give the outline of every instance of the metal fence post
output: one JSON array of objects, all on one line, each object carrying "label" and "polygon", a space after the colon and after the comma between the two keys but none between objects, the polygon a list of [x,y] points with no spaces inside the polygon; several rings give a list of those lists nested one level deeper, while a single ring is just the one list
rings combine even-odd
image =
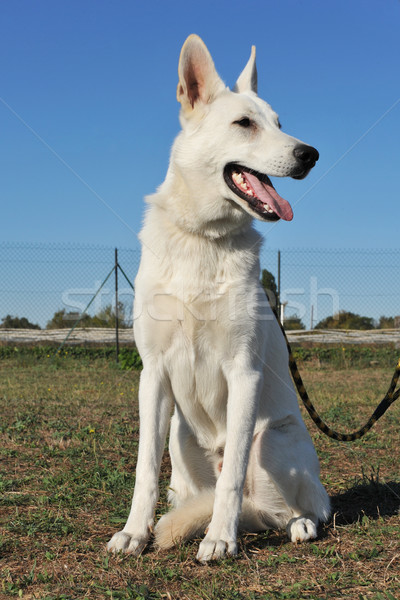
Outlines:
[{"label": "metal fence post", "polygon": [[281,310],[281,253],[279,249],[278,252],[278,272],[277,293],[277,314],[280,322],[282,321]]},{"label": "metal fence post", "polygon": [[116,348],[116,363],[120,362],[119,361],[119,322],[118,324],[119,319],[118,300],[118,250],[119,249],[115,248],[115,264],[114,268],[115,272],[115,326]]}]

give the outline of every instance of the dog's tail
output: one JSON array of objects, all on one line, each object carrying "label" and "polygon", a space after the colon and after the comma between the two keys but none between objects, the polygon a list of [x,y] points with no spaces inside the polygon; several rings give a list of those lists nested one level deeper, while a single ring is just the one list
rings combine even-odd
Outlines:
[{"label": "dog's tail", "polygon": [[[178,507],[169,512],[162,517],[155,528],[155,537],[156,545],[164,550],[185,541],[203,535],[210,523],[212,515],[215,495],[213,490],[205,490],[187,500]],[[239,522],[239,529],[252,532],[265,530],[266,524],[261,515],[249,498],[244,497]]]}]

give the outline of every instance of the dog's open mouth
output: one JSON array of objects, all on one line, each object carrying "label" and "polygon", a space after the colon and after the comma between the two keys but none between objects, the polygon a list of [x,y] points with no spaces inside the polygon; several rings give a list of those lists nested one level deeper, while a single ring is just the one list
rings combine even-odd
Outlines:
[{"label": "dog's open mouth", "polygon": [[230,189],[240,198],[246,202],[251,212],[260,219],[268,221],[274,221],[281,219],[288,221],[292,220],[293,216],[293,212],[289,203],[281,197],[276,191],[267,175],[262,174],[234,163],[229,163],[224,170],[224,179]]}]

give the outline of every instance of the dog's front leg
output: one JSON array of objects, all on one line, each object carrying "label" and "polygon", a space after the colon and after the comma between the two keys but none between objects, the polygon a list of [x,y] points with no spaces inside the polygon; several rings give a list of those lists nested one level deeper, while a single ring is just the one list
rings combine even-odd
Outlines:
[{"label": "dog's front leg", "polygon": [[171,407],[171,399],[165,391],[155,368],[145,367],[140,377],[139,400],[140,434],[135,486],[130,513],[125,526],[122,531],[117,532],[108,543],[107,550],[114,552],[122,551],[137,555],[141,553],[147,543],[153,527],[155,506],[158,499],[158,480],[161,461],[168,426]]},{"label": "dog's front leg", "polygon": [[259,396],[262,384],[262,372],[240,369],[236,366],[227,374],[228,386],[227,425],[226,442],[222,470],[217,482],[212,519],[204,539],[201,543],[197,555],[197,559],[202,562],[223,558],[226,554],[234,556],[237,552],[237,530],[243,495],[243,489],[253,435]]}]

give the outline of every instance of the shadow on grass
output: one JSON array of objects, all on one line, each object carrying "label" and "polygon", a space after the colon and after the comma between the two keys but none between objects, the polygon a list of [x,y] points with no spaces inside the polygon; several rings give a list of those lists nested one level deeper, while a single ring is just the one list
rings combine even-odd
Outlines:
[{"label": "shadow on grass", "polygon": [[[345,492],[331,496],[332,511],[330,520],[325,524],[319,525],[318,539],[322,540],[328,536],[328,532],[332,529],[333,525],[338,526],[350,525],[358,522],[364,517],[375,520],[381,517],[398,515],[400,508],[400,483],[392,481],[382,483],[372,480],[368,483],[361,483],[355,485]],[[249,535],[244,534],[243,539],[248,550],[261,549],[269,547],[279,547],[289,542],[286,533],[281,530],[269,530],[264,533],[254,534],[253,540]]]},{"label": "shadow on grass", "polygon": [[392,481],[385,483],[371,481],[367,483],[358,484],[343,493],[335,495],[331,498],[332,504],[332,515],[335,515],[335,521],[337,525],[344,525],[354,523],[358,521],[364,516],[374,519],[385,516],[393,516],[399,513],[400,505],[400,483]]}]

